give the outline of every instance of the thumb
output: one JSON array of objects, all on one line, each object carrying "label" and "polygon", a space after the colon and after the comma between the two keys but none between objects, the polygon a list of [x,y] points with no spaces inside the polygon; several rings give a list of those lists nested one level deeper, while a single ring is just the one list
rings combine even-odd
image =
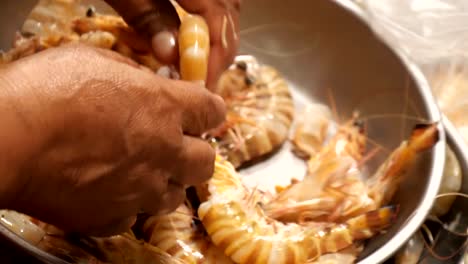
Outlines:
[{"label": "thumb", "polygon": [[105,1],[114,8],[124,19],[124,20],[138,32],[151,41],[152,48],[157,59],[163,63],[177,65],[178,55],[178,48],[176,36],[180,23],[176,10],[169,0],[134,0],[130,1],[112,0]]}]

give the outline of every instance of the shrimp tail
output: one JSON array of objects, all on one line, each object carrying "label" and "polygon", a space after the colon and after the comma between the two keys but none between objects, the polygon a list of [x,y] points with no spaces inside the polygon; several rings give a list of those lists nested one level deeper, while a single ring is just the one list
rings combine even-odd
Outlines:
[{"label": "shrimp tail", "polygon": [[435,144],[439,139],[440,135],[437,129],[437,124],[417,124],[414,128],[410,137],[409,142],[410,145],[414,146],[414,150],[417,152],[421,152],[426,150],[430,148],[435,145]]},{"label": "shrimp tail", "polygon": [[332,253],[337,252],[351,245],[355,242],[371,238],[383,231],[394,223],[400,207],[392,205],[380,208],[376,210],[370,211],[350,219],[341,224],[337,224],[324,230],[322,234],[320,245],[320,253]]},{"label": "shrimp tail", "polygon": [[399,146],[378,169],[375,175],[368,180],[367,184],[370,190],[369,195],[375,202],[379,206],[385,204],[391,200],[403,178],[403,175],[407,172],[409,168],[413,166],[417,159],[419,154],[433,147],[439,141],[439,131],[435,122],[431,124],[419,124],[414,127],[410,138]]},{"label": "shrimp tail", "polygon": [[392,225],[394,223],[399,212],[399,205],[389,205],[376,210],[370,211],[364,214],[351,219],[346,222],[352,232],[352,236],[357,240],[366,239],[371,237]]}]

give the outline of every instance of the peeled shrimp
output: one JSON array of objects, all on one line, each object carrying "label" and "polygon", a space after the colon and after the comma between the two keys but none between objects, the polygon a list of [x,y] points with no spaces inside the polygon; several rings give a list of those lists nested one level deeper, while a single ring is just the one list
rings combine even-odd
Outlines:
[{"label": "peeled shrimp", "polygon": [[183,15],[178,37],[180,62],[180,72],[182,80],[193,81],[200,81],[204,82],[207,78],[210,43],[208,26],[203,18],[197,15]]},{"label": "peeled shrimp", "polygon": [[203,226],[197,226],[194,221],[193,212],[190,208],[183,204],[175,211],[167,215],[161,216],[151,216],[146,220],[142,230],[146,241],[175,257],[187,263],[210,263],[229,264],[233,263],[222,251],[212,244],[209,238],[204,233]]},{"label": "peeled shrimp", "polygon": [[286,224],[267,217],[264,213],[259,203],[263,202],[263,196],[259,192],[247,190],[243,184],[239,175],[232,164],[218,155],[216,159],[214,176],[208,181],[208,189],[209,195],[208,200],[202,203],[198,210],[198,214],[206,230],[213,242],[217,246],[236,263],[303,263],[314,260],[324,254],[336,252],[351,245],[356,241],[369,238],[373,236],[390,225],[396,214],[396,207],[387,207],[352,218],[341,224],[319,223],[304,225],[293,223]]},{"label": "peeled shrimp", "polygon": [[237,168],[245,163],[262,157],[280,147],[287,138],[294,114],[293,99],[286,81],[277,70],[270,66],[258,63],[254,57],[248,56],[238,56],[232,66],[221,75],[215,92],[223,97],[228,108],[226,122],[218,128],[209,132],[205,136],[216,143],[219,154],[226,158]]},{"label": "peeled shrimp", "polygon": [[274,200],[265,205],[264,208],[268,216],[285,221],[291,221],[296,222],[305,217],[311,219],[323,216],[327,216],[327,221],[337,220],[330,217],[333,211],[337,209],[339,205],[347,204],[343,201],[353,201],[353,205],[359,204],[360,207],[366,207],[369,201],[369,197],[361,195],[365,192],[365,187],[360,177],[360,172],[359,165],[364,153],[366,140],[362,123],[358,122],[357,115],[340,127],[338,131],[322,149],[308,160],[308,167],[306,175],[302,181],[294,183],[286,188],[276,196]]}]

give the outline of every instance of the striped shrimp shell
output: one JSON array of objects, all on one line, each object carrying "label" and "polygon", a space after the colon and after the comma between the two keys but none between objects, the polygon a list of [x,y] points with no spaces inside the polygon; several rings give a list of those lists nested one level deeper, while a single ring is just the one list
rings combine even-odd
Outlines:
[{"label": "striped shrimp shell", "polygon": [[237,168],[247,162],[263,157],[280,147],[287,139],[294,116],[294,105],[292,95],[286,81],[275,68],[258,62],[253,56],[238,56],[232,66],[223,73],[218,83],[216,92],[224,98],[228,108],[227,121],[220,127],[206,134],[207,138],[215,141],[220,154],[231,162]]}]

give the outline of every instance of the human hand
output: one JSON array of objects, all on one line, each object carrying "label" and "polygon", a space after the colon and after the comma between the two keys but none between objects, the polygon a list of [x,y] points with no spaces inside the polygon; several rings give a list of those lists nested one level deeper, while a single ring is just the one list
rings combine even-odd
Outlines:
[{"label": "human hand", "polygon": [[[215,127],[224,120],[225,107],[222,99],[204,88],[191,83],[166,79],[153,74],[126,58],[111,51],[76,45],[49,49],[13,63],[0,70],[1,83],[6,84],[0,91],[0,117],[2,121],[3,139],[7,136],[17,145],[5,147],[2,151],[14,149],[13,153],[1,153],[2,159],[15,155],[19,158],[5,171],[14,171],[10,178],[4,176],[0,182],[7,183],[10,196],[2,198],[12,209],[30,215],[68,231],[97,235],[110,235],[126,230],[134,223],[136,215],[141,211],[157,214],[174,210],[185,199],[185,186],[201,184],[213,174],[215,153],[210,145],[197,137],[206,130]],[[15,134],[5,134],[7,128]],[[16,119],[10,115],[14,111]]]},{"label": "human hand", "polygon": [[[232,62],[237,52],[239,41],[239,20],[241,0],[176,0],[186,11],[194,14],[198,14],[204,17],[209,27],[211,45],[208,68],[207,87],[211,90],[213,90],[221,74]],[[152,40],[152,44],[156,57],[161,61],[165,63],[177,64],[178,54],[176,39],[179,22],[175,10],[169,0],[128,0],[124,1],[116,0],[106,0],[128,23],[138,31],[142,33]],[[225,44],[222,43],[225,37]]]}]

